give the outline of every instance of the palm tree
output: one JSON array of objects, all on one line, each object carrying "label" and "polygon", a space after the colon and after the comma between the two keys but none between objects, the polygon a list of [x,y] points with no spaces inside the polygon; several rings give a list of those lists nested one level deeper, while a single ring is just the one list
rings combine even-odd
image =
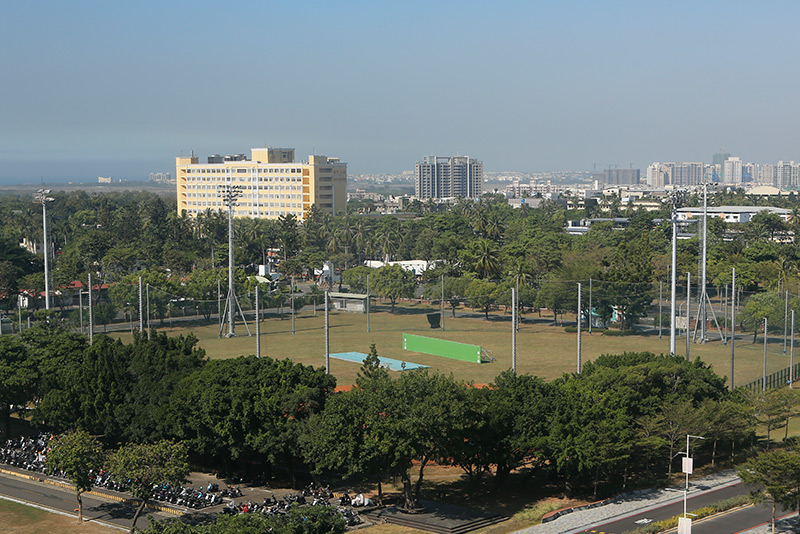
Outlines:
[{"label": "palm tree", "polygon": [[488,237],[498,242],[502,239],[505,228],[503,223],[498,214],[492,211],[486,219],[485,230]]},{"label": "palm tree", "polygon": [[483,279],[494,277],[499,273],[500,267],[500,263],[498,259],[496,247],[494,243],[487,239],[483,239],[477,242],[477,250],[475,266],[475,270],[479,277]]}]

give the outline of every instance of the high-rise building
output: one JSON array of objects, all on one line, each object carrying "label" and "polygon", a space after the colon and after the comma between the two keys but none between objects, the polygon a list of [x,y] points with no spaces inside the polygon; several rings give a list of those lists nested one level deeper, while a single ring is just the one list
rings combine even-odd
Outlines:
[{"label": "high-rise building", "polygon": [[176,158],[176,173],[178,204],[178,213],[194,216],[208,209],[215,210],[225,209],[222,194],[223,188],[229,185],[241,187],[242,193],[234,210],[234,215],[272,219],[291,214],[303,220],[313,204],[327,213],[343,212],[346,208],[347,165],[338,159],[319,155],[311,155],[305,163],[294,162],[294,149],[270,148],[253,148],[249,159],[243,154],[221,156],[216,154],[209,156],[205,164],[199,162],[199,158],[194,155]]},{"label": "high-rise building", "polygon": [[724,151],[724,149],[720,149],[720,152],[713,155],[712,162],[713,165],[722,165],[726,159],[730,158],[731,156],[730,154]]},{"label": "high-rise building", "polygon": [[800,164],[798,164],[793,161],[779,161],[774,167],[774,180],[773,185],[783,189],[800,187]]},{"label": "high-rise building", "polygon": [[647,174],[647,182],[653,187],[662,188],[668,185],[685,186],[696,185],[704,183],[705,177],[705,165],[700,162],[669,162],[661,163],[655,162],[648,167]]},{"label": "high-rise building", "polygon": [[722,173],[722,182],[726,184],[742,184],[742,163],[739,157],[729,157],[723,162]]},{"label": "high-rise building", "polygon": [[417,162],[415,168],[415,196],[420,199],[437,198],[453,198],[457,197],[470,198],[476,198],[481,195],[483,182],[483,163],[467,156],[440,157],[436,156],[426,156],[422,162]]},{"label": "high-rise building", "polygon": [[640,183],[640,169],[622,169],[605,169],[604,171],[592,173],[592,181],[596,180],[600,183],[613,185],[636,184]]}]

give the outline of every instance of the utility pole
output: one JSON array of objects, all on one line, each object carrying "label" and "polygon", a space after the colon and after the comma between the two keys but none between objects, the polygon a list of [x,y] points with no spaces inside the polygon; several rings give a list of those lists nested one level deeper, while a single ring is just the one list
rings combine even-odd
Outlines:
[{"label": "utility pole", "polygon": [[577,283],[577,288],[578,305],[577,320],[577,373],[580,374],[582,366],[581,355],[581,290],[581,283]]},{"label": "utility pole", "polygon": [[767,363],[767,341],[768,321],[766,317],[764,317],[763,322],[764,335],[763,348],[763,359],[762,382],[762,391],[766,391]]},{"label": "utility pole", "polygon": [[686,361],[689,362],[690,360],[690,330],[691,332],[690,323],[690,307],[691,301],[690,297],[691,277],[691,273],[687,271],[687,284],[686,303],[687,307],[686,312]]},{"label": "utility pole", "polygon": [[328,301],[328,297],[329,291],[326,289],[324,299],[324,314],[325,336],[325,364],[326,374],[330,374],[330,356],[329,333],[329,318]]},{"label": "utility pole", "polygon": [[50,292],[49,269],[49,246],[47,232],[47,225],[46,206],[48,202],[54,201],[54,199],[48,196],[52,191],[48,189],[39,189],[34,195],[34,202],[41,203],[42,207],[43,225],[43,239],[42,246],[44,257],[44,272],[45,294],[45,302],[46,310],[50,311]]},{"label": "utility pole", "polygon": [[[591,277],[589,279],[589,292],[588,311],[587,318],[588,328],[588,332],[591,336],[592,330],[593,315],[592,300],[592,285],[593,281]],[[661,339],[661,330],[659,325],[659,339]]]},{"label": "utility pole", "polygon": [[440,305],[441,311],[441,331],[445,331],[444,317],[445,313],[444,296],[445,298],[444,283],[444,273],[441,276],[441,301]]},{"label": "utility pole", "polygon": [[[79,309],[80,327],[80,331],[82,335],[84,333],[83,312],[83,291],[79,288]],[[20,332],[21,330],[21,312],[20,314]]]},{"label": "utility pole", "polygon": [[512,372],[516,374],[516,309],[516,292],[514,288],[511,288],[512,314]]},{"label": "utility pole", "polygon": [[734,372],[735,350],[735,319],[736,297],[736,271],[734,266],[732,272],[731,299],[730,303],[731,311],[730,345],[731,351],[730,374],[729,383],[731,392],[734,388]]},{"label": "utility pole", "polygon": [[789,381],[789,387],[793,389],[794,367],[794,360],[793,356],[794,342],[794,319],[795,311],[791,309],[791,329],[790,352],[790,358]]},{"label": "utility pole", "polygon": [[670,342],[670,355],[676,355],[676,282],[677,275],[676,271],[677,259],[677,207],[680,197],[679,193],[676,189],[671,195],[672,203],[671,221],[672,223],[672,238],[671,261],[671,297]]},{"label": "utility pole", "polygon": [[[663,281],[659,279],[659,317],[658,332],[659,340],[663,339],[662,338],[662,330],[663,314],[662,310],[663,306],[662,307],[663,289]],[[590,281],[591,284],[591,278]],[[590,294],[591,296],[591,291]]]},{"label": "utility pole", "polygon": [[147,339],[150,340],[151,338],[150,310],[149,287],[149,282],[146,285],[146,312],[147,316],[146,320],[147,332]]},{"label": "utility pole", "polygon": [[367,332],[370,333],[370,288],[369,273],[366,276],[366,304],[367,326]]},{"label": "utility pole", "polygon": [[[520,306],[519,301],[520,301],[519,280],[519,275],[517,275],[516,278],[516,291],[517,307],[519,307]],[[519,317],[517,312],[517,317],[515,321],[515,327],[516,331],[519,331]]]},{"label": "utility pole", "polygon": [[142,278],[143,277],[139,276],[138,281],[138,288],[139,310],[139,329],[140,335],[144,330],[144,325],[143,321],[144,319],[142,283]]},{"label": "utility pole", "polygon": [[93,341],[93,315],[92,292],[92,276],[90,271],[88,277],[88,314],[89,326],[88,324],[89,338],[89,344],[92,345]]},{"label": "utility pole", "polygon": [[294,293],[295,279],[292,275],[291,280],[290,298],[291,304],[291,320],[292,334],[295,335],[295,306]]},{"label": "utility pole", "polygon": [[261,358],[261,345],[260,334],[259,295],[259,287],[257,284],[255,290],[255,294],[256,332],[256,354],[257,358]]},{"label": "utility pole", "polygon": [[217,285],[217,290],[218,312],[219,334],[218,338],[221,338],[222,329],[223,321],[223,317],[221,305],[221,284],[218,278]]},{"label": "utility pole", "polygon": [[785,292],[785,305],[784,328],[784,340],[783,353],[786,354],[787,350],[787,337],[788,307],[788,303],[789,293],[787,289]]},{"label": "utility pole", "polygon": [[723,344],[727,344],[728,338],[728,317],[727,313],[728,309],[728,284],[726,284],[725,287],[724,300],[723,309],[724,329],[723,340]]}]

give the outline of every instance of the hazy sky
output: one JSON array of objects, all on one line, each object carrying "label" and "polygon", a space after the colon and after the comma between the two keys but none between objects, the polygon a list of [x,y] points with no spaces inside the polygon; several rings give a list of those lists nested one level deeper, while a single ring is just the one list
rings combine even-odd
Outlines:
[{"label": "hazy sky", "polygon": [[315,152],[343,158],[351,173],[396,172],[410,168],[426,154],[467,154],[482,160],[486,171],[590,170],[611,165],[643,167],[653,161],[707,161],[721,146],[746,161],[765,162],[800,158],[797,132],[800,127],[799,2],[629,1],[367,1],[137,2],[28,0],[4,2],[0,30],[0,182],[96,178],[100,175],[145,180],[150,171],[174,171],[174,156],[193,150],[203,158],[211,153],[239,153],[263,145],[295,147],[299,158]]}]

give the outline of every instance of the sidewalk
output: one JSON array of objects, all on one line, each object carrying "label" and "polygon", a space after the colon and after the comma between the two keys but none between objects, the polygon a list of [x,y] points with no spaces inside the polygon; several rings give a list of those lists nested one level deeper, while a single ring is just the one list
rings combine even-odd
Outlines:
[{"label": "sidewalk", "polygon": [[[517,531],[515,534],[572,534],[584,531],[590,526],[615,520],[654,507],[681,501],[683,497],[682,492],[649,489],[619,495],[607,504],[593,508],[575,511],[562,516],[552,521]],[[739,479],[734,470],[728,470],[700,479],[692,479],[690,496],[696,495],[700,492],[718,488],[737,483]]]}]

